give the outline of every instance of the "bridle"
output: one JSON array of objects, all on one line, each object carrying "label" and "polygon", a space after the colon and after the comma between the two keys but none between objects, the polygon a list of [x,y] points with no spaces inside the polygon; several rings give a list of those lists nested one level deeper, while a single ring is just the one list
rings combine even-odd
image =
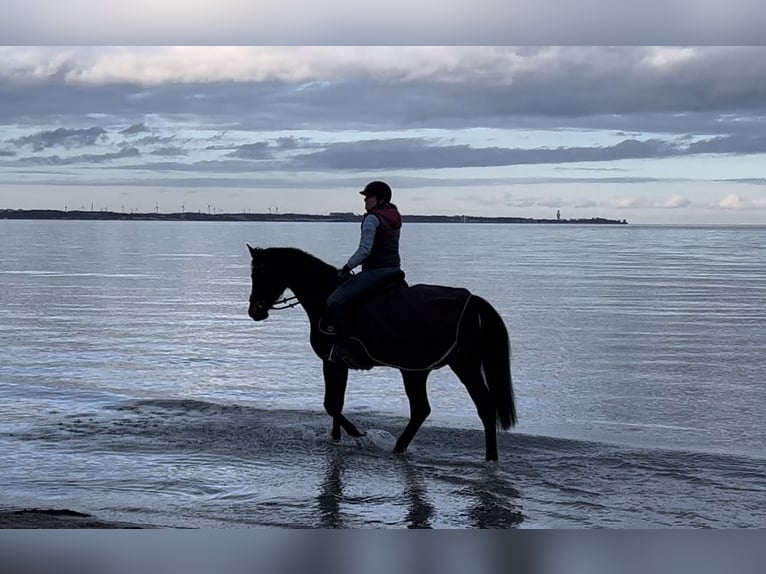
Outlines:
[{"label": "bridle", "polygon": [[[270,306],[266,306],[262,301],[255,298],[251,295],[249,299],[250,305],[266,311],[273,310],[282,310],[292,308],[300,304],[296,296],[284,297],[273,302]],[[263,269],[263,265],[259,265],[256,269],[255,265],[252,270],[259,271],[259,275],[262,274]]]},{"label": "bridle", "polygon": [[261,302],[252,297],[249,300],[250,304],[262,309],[271,310],[282,310],[292,308],[300,304],[296,296],[291,296],[289,297],[284,297],[275,301],[273,304],[267,307]]},{"label": "bridle", "polygon": [[291,296],[289,297],[284,297],[274,302],[269,309],[274,310],[282,310],[292,308],[300,304],[296,296]]}]

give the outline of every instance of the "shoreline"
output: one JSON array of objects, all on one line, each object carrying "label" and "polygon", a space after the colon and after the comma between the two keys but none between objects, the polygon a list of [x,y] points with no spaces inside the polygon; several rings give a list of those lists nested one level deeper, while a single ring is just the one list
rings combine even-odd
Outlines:
[{"label": "shoreline", "polygon": [[[247,222],[349,222],[358,223],[362,215],[348,212],[321,214],[271,213],[217,213],[183,212],[179,213],[91,211],[75,210],[21,209],[1,209],[0,219],[53,220],[116,220],[139,221],[224,221]],[[403,218],[409,223],[490,223],[513,224],[593,224],[628,225],[627,219],[617,220],[598,217],[571,219],[547,219],[515,217],[497,217],[454,215],[408,215]]]},{"label": "shoreline", "polygon": [[102,520],[92,515],[66,509],[40,508],[26,508],[24,509],[0,509],[0,530],[5,529],[141,529],[154,528],[154,526]]}]

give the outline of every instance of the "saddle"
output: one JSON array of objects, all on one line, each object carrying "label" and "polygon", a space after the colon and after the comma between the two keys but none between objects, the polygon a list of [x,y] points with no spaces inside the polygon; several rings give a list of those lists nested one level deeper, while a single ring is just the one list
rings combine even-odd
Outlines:
[{"label": "saddle", "polygon": [[[350,305],[346,311],[347,340],[343,341],[345,348],[339,357],[352,369],[369,369],[378,364],[408,370],[430,370],[439,366],[456,345],[458,331],[471,294],[467,289],[423,284],[408,286],[403,278],[397,278],[366,295],[358,301]],[[319,330],[325,335],[335,337],[320,319]],[[334,361],[338,346],[334,345],[329,358]]]},{"label": "saddle", "polygon": [[404,271],[399,270],[389,279],[370,291],[370,295],[375,293],[384,291],[393,287],[400,286],[405,287],[409,286],[405,278],[406,276]]}]

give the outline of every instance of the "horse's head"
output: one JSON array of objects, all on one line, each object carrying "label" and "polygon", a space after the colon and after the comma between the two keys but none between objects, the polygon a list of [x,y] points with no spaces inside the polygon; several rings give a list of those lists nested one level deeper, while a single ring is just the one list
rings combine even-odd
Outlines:
[{"label": "horse's head", "polygon": [[253,320],[260,321],[268,318],[269,311],[287,288],[285,280],[275,267],[274,263],[270,261],[265,249],[255,248],[247,244],[251,255],[251,277],[252,283],[248,313]]}]

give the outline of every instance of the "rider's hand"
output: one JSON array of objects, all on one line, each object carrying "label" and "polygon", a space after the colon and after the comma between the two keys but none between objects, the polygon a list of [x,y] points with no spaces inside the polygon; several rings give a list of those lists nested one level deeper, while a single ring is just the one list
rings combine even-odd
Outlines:
[{"label": "rider's hand", "polygon": [[338,271],[337,275],[339,279],[344,280],[348,279],[352,274],[351,268],[346,264]]}]

